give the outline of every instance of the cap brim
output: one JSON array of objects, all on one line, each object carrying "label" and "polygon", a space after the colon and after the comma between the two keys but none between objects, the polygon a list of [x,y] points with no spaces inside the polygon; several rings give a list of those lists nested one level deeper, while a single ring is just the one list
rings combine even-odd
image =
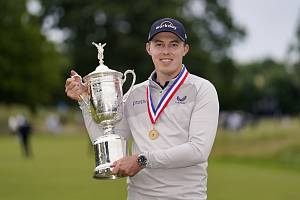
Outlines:
[{"label": "cap brim", "polygon": [[166,30],[161,29],[161,30],[155,32],[148,38],[147,42],[151,41],[155,36],[156,35],[159,33],[164,32],[169,32],[175,34],[178,38],[184,42],[186,42],[186,40],[179,35],[176,31],[168,29]]}]

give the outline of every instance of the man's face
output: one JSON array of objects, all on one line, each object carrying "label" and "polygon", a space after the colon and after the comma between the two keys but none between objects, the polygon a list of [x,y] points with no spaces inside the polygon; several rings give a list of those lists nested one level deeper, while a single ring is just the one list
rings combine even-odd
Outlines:
[{"label": "man's face", "polygon": [[157,73],[161,73],[167,76],[177,75],[180,72],[182,65],[183,56],[185,56],[189,50],[189,46],[179,39],[179,37],[174,34],[170,32],[161,32],[154,36],[152,40],[146,44],[146,49],[148,53],[152,58]]}]

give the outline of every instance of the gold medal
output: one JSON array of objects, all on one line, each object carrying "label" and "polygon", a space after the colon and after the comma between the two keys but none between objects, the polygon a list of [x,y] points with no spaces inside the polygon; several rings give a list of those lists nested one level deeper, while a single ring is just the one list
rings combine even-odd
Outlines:
[{"label": "gold medal", "polygon": [[159,134],[157,130],[153,129],[149,132],[149,135],[150,139],[155,140],[157,137],[158,139]]}]

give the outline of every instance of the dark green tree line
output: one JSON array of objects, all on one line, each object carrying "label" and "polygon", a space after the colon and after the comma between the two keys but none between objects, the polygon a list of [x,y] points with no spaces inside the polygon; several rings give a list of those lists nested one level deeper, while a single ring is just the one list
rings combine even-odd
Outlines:
[{"label": "dark green tree line", "polygon": [[293,80],[295,81],[299,88],[300,88],[300,16],[298,19],[298,24],[297,29],[295,35],[295,41],[292,45],[291,43],[291,52],[295,58],[294,57],[295,61],[296,62],[292,63],[292,69],[291,69],[293,74],[294,74]]},{"label": "dark green tree line", "polygon": [[[183,22],[187,30],[190,50],[184,61],[190,72],[211,80],[217,88],[222,110],[240,109],[251,112],[265,112],[271,106],[275,107],[278,112],[289,113],[296,113],[300,111],[299,105],[300,71],[300,58],[288,71],[286,63],[281,63],[268,59],[261,61],[254,61],[250,64],[238,66],[230,56],[230,49],[234,43],[242,39],[245,34],[242,27],[235,24],[229,9],[227,0],[146,0],[142,1],[76,0],[35,0],[41,4],[42,9],[40,15],[31,15],[26,8],[27,0],[15,0],[13,1],[1,1],[0,26],[0,77],[0,103],[19,103],[27,105],[33,108],[40,104],[53,104],[59,100],[66,99],[64,92],[64,82],[70,70],[75,69],[82,75],[86,75],[95,69],[98,64],[97,55],[97,49],[90,43],[95,42],[107,43],[105,50],[105,64],[111,68],[121,72],[127,69],[134,69],[137,75],[137,83],[147,79],[154,68],[150,59],[145,50],[145,44],[150,26],[156,19],[164,17],[176,18]],[[62,50],[58,51],[55,45],[47,40],[40,30],[47,24],[48,29],[56,28],[67,33],[65,40],[57,46]],[[294,45],[294,52],[300,56],[300,25],[296,34],[297,41]]]},{"label": "dark green tree line", "polygon": [[26,9],[26,0],[16,0],[14,1],[0,1],[1,12],[0,13],[0,92],[0,99],[1,103],[18,103],[27,105],[34,109],[36,105],[49,104],[55,100],[55,96],[59,93],[57,90],[63,82],[62,76],[61,72],[65,63],[59,53],[54,48],[53,44],[49,43],[41,33],[40,26],[37,19],[29,14]]},{"label": "dark green tree line", "polygon": [[289,73],[285,63],[276,62],[271,59],[267,59],[255,62],[240,67],[238,75],[235,79],[236,92],[237,94],[235,102],[238,102],[236,108],[253,113],[266,115],[283,114],[291,113],[296,114],[300,112],[300,103],[299,105],[300,95],[299,88],[293,80],[294,74]]}]

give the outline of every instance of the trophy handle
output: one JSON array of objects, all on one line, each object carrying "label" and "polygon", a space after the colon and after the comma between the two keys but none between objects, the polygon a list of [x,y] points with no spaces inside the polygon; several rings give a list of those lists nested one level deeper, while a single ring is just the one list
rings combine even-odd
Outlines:
[{"label": "trophy handle", "polygon": [[[82,81],[82,77],[79,75],[74,75],[70,77],[74,78],[72,77],[77,77],[81,80],[80,81],[82,84],[85,83],[87,79],[87,76],[84,77]],[[88,106],[89,106],[89,104],[82,95],[79,95],[81,100]],[[83,81],[84,79],[84,82]]]},{"label": "trophy handle", "polygon": [[80,95],[80,99],[84,102],[86,106],[89,106],[89,100],[88,103],[82,95]]},{"label": "trophy handle", "polygon": [[122,79],[122,85],[125,83],[127,74],[130,73],[132,74],[133,78],[132,83],[129,89],[126,93],[126,94],[123,95],[123,101],[124,103],[127,99],[134,85],[136,80],[136,76],[133,70],[126,70],[124,74],[124,79]]}]

